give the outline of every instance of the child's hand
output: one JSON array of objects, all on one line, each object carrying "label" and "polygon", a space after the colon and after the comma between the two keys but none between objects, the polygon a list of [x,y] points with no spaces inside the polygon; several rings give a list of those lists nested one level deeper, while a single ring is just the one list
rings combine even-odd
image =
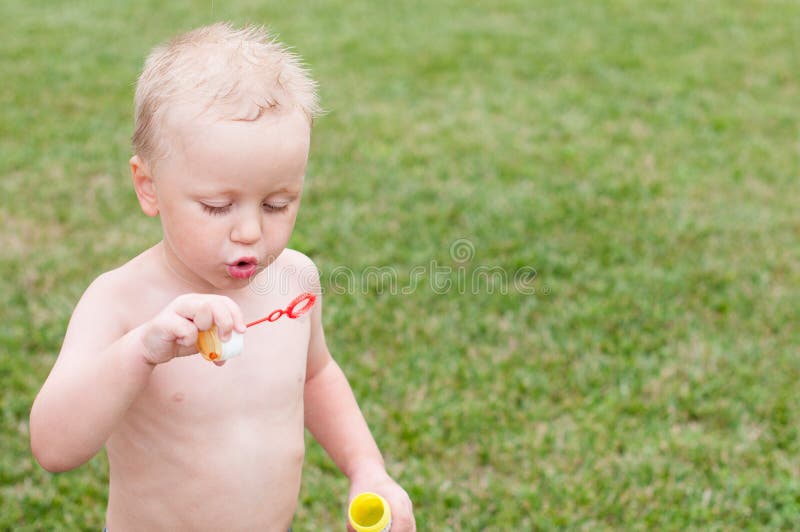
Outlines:
[{"label": "child's hand", "polygon": [[[382,496],[389,504],[391,511],[391,532],[411,532],[416,531],[416,527],[412,503],[407,493],[382,469],[377,469],[352,477],[348,505],[359,493],[372,492]],[[354,532],[348,521],[347,531]]]},{"label": "child's hand", "polygon": [[208,294],[185,294],[176,298],[154,318],[142,326],[141,340],[144,347],[144,356],[147,362],[154,365],[166,362],[175,357],[190,355],[198,352],[196,344],[198,332],[209,329],[216,324],[221,341],[228,341],[233,330],[244,334],[246,328],[241,310],[235,302],[228,297]]}]

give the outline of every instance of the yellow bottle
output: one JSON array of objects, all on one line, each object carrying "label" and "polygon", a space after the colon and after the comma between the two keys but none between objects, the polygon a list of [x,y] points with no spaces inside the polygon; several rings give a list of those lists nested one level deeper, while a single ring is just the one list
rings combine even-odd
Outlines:
[{"label": "yellow bottle", "polygon": [[244,345],[244,336],[236,331],[232,331],[230,339],[226,342],[221,341],[215,324],[211,329],[198,332],[197,345],[198,350],[206,360],[220,362],[237,356],[242,352]]},{"label": "yellow bottle", "polygon": [[356,532],[389,532],[391,527],[391,514],[390,507],[386,500],[377,494],[369,492],[365,492],[356,496],[352,501],[349,508],[348,513],[349,522]]}]

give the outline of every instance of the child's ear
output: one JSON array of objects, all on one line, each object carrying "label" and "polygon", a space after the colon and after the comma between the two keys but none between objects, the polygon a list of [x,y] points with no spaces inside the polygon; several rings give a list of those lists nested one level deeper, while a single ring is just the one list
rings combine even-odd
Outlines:
[{"label": "child's ear", "polygon": [[134,155],[129,161],[135,190],[141,207],[144,213],[149,216],[156,216],[159,212],[157,197],[154,182],[147,165],[138,155]]}]

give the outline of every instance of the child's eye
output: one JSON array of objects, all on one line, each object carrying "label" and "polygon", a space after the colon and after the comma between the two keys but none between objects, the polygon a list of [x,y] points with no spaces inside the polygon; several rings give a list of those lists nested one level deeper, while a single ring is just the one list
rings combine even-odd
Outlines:
[{"label": "child's eye", "polygon": [[220,206],[215,206],[209,205],[202,203],[203,210],[208,213],[214,215],[222,215],[227,213],[230,209],[232,205]]},{"label": "child's eye", "polygon": [[270,212],[278,212],[283,211],[287,209],[290,203],[282,203],[278,204],[264,203],[263,205],[264,209]]}]

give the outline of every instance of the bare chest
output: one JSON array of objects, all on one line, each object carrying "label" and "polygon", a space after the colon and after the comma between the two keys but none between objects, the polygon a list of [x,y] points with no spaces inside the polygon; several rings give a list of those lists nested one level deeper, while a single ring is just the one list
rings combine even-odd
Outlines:
[{"label": "bare chest", "polygon": [[214,416],[236,417],[257,416],[261,418],[273,415],[278,416],[302,406],[309,332],[309,322],[287,321],[259,329],[251,328],[245,335],[245,343],[243,353],[219,367],[197,355],[178,358],[157,368],[140,400],[143,406],[196,423]]}]

